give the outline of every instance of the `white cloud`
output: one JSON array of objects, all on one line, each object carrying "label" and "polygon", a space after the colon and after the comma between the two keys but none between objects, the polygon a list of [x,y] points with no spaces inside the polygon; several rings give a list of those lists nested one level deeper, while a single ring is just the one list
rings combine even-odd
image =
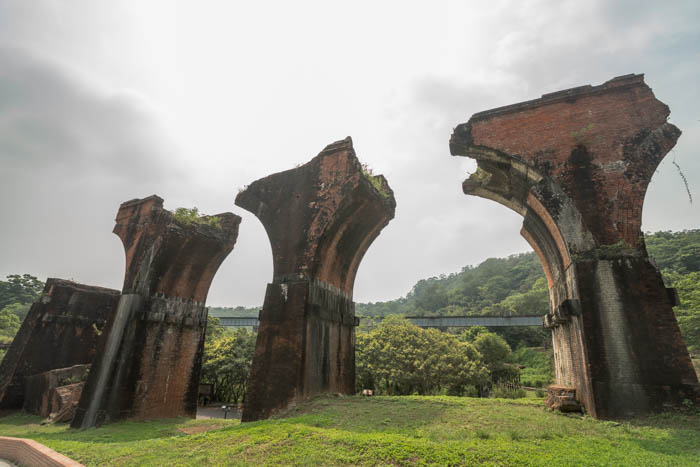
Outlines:
[{"label": "white cloud", "polygon": [[186,184],[187,174],[169,157],[177,152],[158,122],[158,116],[143,98],[128,92],[107,92],[95,87],[58,63],[45,59],[22,48],[2,46],[0,50],[0,177],[0,209],[5,219],[0,247],[0,275],[20,271],[45,276],[72,277],[91,284],[119,287],[123,274],[123,258],[118,239],[111,234],[114,216],[120,202],[160,191],[170,192],[173,185]]}]

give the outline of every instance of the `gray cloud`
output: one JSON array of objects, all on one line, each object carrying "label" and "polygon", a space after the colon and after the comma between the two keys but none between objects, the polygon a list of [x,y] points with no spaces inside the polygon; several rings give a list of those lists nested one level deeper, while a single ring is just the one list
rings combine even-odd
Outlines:
[{"label": "gray cloud", "polygon": [[118,180],[124,182],[154,182],[174,174],[174,167],[167,163],[167,156],[163,141],[156,138],[164,131],[158,127],[156,115],[138,96],[125,93],[105,93],[91,88],[58,64],[37,57],[22,48],[0,46],[0,62],[3,66],[0,76],[0,164],[5,169],[26,169],[59,170],[73,172],[79,171],[86,176]]},{"label": "gray cloud", "polygon": [[186,181],[185,173],[168,157],[176,153],[158,122],[157,116],[137,95],[106,93],[59,64],[17,47],[1,46],[0,51],[0,210],[5,218],[0,246],[0,274],[27,272],[42,276],[72,277],[89,283],[119,287],[123,271],[123,254],[118,240],[111,233],[114,215],[120,202],[155,192],[171,192],[171,185]]}]

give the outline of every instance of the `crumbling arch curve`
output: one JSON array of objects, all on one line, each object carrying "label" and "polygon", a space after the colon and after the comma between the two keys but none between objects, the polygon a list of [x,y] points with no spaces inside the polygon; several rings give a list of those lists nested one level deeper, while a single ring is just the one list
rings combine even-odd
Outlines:
[{"label": "crumbling arch curve", "polygon": [[553,333],[557,383],[575,387],[576,397],[593,416],[604,418],[625,417],[679,403],[681,397],[700,401],[697,380],[681,337],[661,275],[648,258],[641,230],[641,211],[647,187],[655,168],[675,143],[681,132],[667,121],[669,107],[656,99],[641,75],[625,75],[598,86],[584,86],[543,95],[538,99],[474,114],[469,121],[456,127],[450,142],[451,154],[476,158],[479,170],[463,183],[465,193],[494,200],[520,213],[524,218],[522,233],[539,255],[550,284],[550,310],[543,322]]},{"label": "crumbling arch curve", "polygon": [[[585,382],[589,380],[587,373],[588,366],[580,335],[582,327],[579,295],[575,268],[572,268],[572,256],[595,245],[592,236],[583,223],[582,217],[564,190],[534,167],[517,157],[487,148],[469,145],[470,128],[467,123],[463,128],[457,127],[450,142],[450,147],[453,155],[464,155],[477,160],[477,171],[463,182],[463,193],[492,200],[509,208],[524,217],[520,234],[530,245],[539,257],[548,283],[550,311],[544,318],[544,326],[552,328],[555,352],[555,375],[558,382],[575,387],[582,397],[586,397],[592,390]],[[567,216],[566,228],[561,228],[562,223],[554,220],[560,216]],[[460,141],[460,136],[467,137]]]}]

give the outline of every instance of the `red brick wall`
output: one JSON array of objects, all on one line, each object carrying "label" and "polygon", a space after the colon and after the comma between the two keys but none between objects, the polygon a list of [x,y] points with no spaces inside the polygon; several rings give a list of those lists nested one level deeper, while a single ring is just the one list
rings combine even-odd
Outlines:
[{"label": "red brick wall", "polygon": [[[502,110],[497,109],[476,115],[470,120],[473,145],[491,148],[522,159],[545,175],[550,176],[568,192],[599,244],[613,244],[623,239],[631,246],[636,246],[640,234],[642,207],[647,186],[659,162],[675,143],[680,133],[675,127],[664,127],[670,111],[666,105],[656,99],[639,74],[625,79],[613,80],[601,86],[541,99]],[[655,141],[651,148],[639,155],[640,144],[649,133],[663,127],[668,135]]]}]

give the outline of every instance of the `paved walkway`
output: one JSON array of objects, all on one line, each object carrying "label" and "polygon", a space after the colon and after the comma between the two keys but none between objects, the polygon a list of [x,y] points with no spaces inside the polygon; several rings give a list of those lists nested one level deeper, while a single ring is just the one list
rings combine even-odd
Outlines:
[{"label": "paved walkway", "polygon": [[197,412],[196,419],[209,419],[216,418],[225,419],[223,418],[232,419],[240,419],[241,417],[240,411],[236,408],[229,409],[227,413],[221,408],[223,404],[211,404],[205,407],[198,407]]}]

